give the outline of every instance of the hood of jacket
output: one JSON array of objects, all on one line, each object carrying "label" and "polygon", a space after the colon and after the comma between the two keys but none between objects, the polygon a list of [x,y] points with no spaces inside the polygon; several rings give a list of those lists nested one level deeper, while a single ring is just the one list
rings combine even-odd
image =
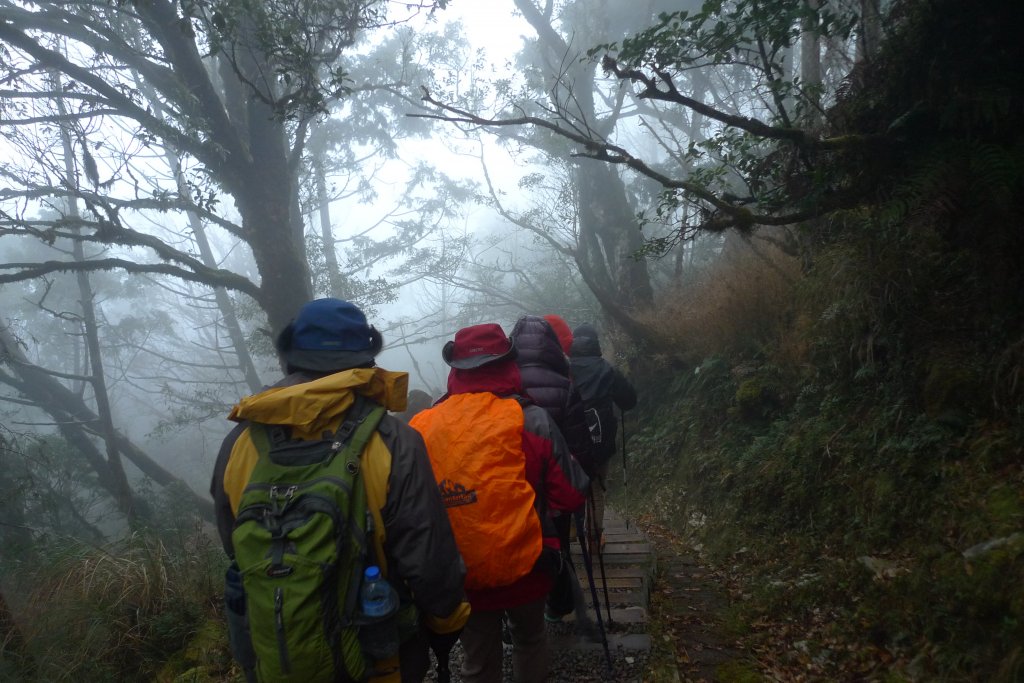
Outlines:
[{"label": "hood of jacket", "polygon": [[517,321],[510,335],[514,342],[517,349],[516,363],[521,368],[532,365],[537,365],[548,368],[561,375],[568,376],[568,364],[556,333],[547,321],[537,316],[524,316]]},{"label": "hood of jacket", "polygon": [[352,404],[357,393],[363,395],[381,404],[390,411],[405,410],[408,386],[408,373],[389,371],[375,367],[351,369],[317,378],[310,381],[272,387],[261,392],[242,399],[231,411],[229,419],[239,422],[247,420],[267,424],[291,426],[295,438],[313,438],[334,427]]},{"label": "hood of jacket", "polygon": [[593,326],[588,324],[580,324],[573,332],[573,341],[569,353],[570,357],[595,356],[602,356],[597,331]]},{"label": "hood of jacket", "polygon": [[520,373],[515,361],[510,359],[489,363],[473,369],[464,369],[452,368],[449,374],[447,395],[452,395],[465,393],[488,392],[501,396],[521,395],[523,391]]}]

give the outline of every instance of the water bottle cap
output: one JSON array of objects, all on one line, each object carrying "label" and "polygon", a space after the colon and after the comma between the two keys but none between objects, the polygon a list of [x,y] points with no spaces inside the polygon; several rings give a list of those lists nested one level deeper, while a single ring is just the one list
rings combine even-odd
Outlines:
[{"label": "water bottle cap", "polygon": [[380,578],[380,568],[374,565],[371,565],[365,569],[364,574],[365,579],[370,580],[376,580]]}]

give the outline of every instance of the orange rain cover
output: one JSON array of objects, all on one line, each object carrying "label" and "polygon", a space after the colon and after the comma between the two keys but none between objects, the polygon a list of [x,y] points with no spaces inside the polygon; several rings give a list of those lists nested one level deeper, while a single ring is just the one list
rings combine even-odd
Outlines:
[{"label": "orange rain cover", "polygon": [[470,590],[500,587],[511,584],[531,571],[542,550],[542,535],[540,521],[534,508],[535,492],[527,480],[522,445],[524,420],[522,408],[515,399],[502,399],[490,393],[456,394],[414,417],[409,424],[422,434],[459,548],[467,568],[465,587]]}]

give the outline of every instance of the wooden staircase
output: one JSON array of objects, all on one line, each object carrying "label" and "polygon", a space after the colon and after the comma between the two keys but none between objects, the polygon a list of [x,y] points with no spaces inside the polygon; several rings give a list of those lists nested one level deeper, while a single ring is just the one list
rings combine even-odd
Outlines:
[{"label": "wooden staircase", "polygon": [[[605,545],[602,555],[604,572],[598,557],[592,558],[594,580],[601,609],[601,616],[613,655],[617,650],[647,652],[651,646],[651,639],[647,629],[649,596],[656,566],[656,559],[652,545],[640,530],[631,524],[627,527],[626,521],[611,507],[605,513]],[[549,624],[549,641],[554,648],[565,647],[577,650],[602,650],[603,646],[599,639],[588,637],[575,628],[575,615],[568,615],[561,624]],[[579,543],[573,540],[572,555],[587,607],[588,618],[595,621],[592,596]],[[605,604],[605,584],[611,618],[609,623],[609,611]]]}]

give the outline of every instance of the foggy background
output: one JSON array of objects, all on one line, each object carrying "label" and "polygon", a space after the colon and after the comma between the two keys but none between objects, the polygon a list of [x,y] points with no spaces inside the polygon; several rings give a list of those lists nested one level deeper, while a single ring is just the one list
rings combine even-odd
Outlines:
[{"label": "foggy background", "polygon": [[[59,483],[101,517],[114,511],[102,491],[116,490],[121,465],[133,489],[148,475],[158,490],[180,479],[202,500],[230,406],[279,377],[270,339],[304,299],[332,294],[358,302],[386,338],[380,366],[410,372],[410,387],[441,395],[447,373],[439,350],[460,326],[493,320],[507,329],[519,315],[557,313],[574,326],[589,321],[609,330],[608,350],[629,345],[632,311],[647,309],[721,250],[724,234],[687,232],[710,215],[698,206],[668,198],[654,178],[578,154],[581,145],[536,125],[484,126],[436,119],[462,110],[487,118],[541,117],[573,132],[625,148],[656,171],[681,176],[724,158],[720,142],[697,149],[723,130],[721,123],[638,95],[639,87],[604,71],[597,62],[625,38],[656,22],[661,11],[698,10],[697,2],[515,1],[485,3],[456,0],[443,9],[407,3],[366,3],[365,28],[346,33],[348,17],[338,17],[335,52],[275,52],[281,70],[252,66],[257,49],[225,6],[196,4],[189,28],[176,29],[202,48],[196,53],[206,73],[187,95],[168,81],[160,56],[182,36],[159,29],[156,13],[129,27],[114,9],[50,8],[59,26],[50,36],[35,31],[32,8],[2,1],[0,15],[13,20],[0,38],[10,43],[3,114],[3,229],[0,233],[0,334],[7,364],[0,368],[0,422],[7,438],[58,437],[88,452]],[[686,86],[693,96],[752,118],[769,112],[763,83],[743,64],[721,67]],[[233,142],[219,116],[237,117],[232,78],[249,68],[256,101],[281,95],[267,112],[274,125]],[[856,46],[842,39],[818,50],[824,99],[850,66]],[[743,196],[743,170],[726,164],[701,182]],[[268,2],[275,29],[305,37],[287,9]],[[292,182],[296,188],[285,217],[269,200]],[[771,59],[792,69],[798,47],[779,45]],[[312,61],[313,85],[303,81],[302,60]],[[258,147],[278,134],[285,147]],[[205,114],[203,97],[224,101]],[[445,111],[422,99],[425,95],[456,110]],[[219,40],[239,41],[218,54]]]}]

